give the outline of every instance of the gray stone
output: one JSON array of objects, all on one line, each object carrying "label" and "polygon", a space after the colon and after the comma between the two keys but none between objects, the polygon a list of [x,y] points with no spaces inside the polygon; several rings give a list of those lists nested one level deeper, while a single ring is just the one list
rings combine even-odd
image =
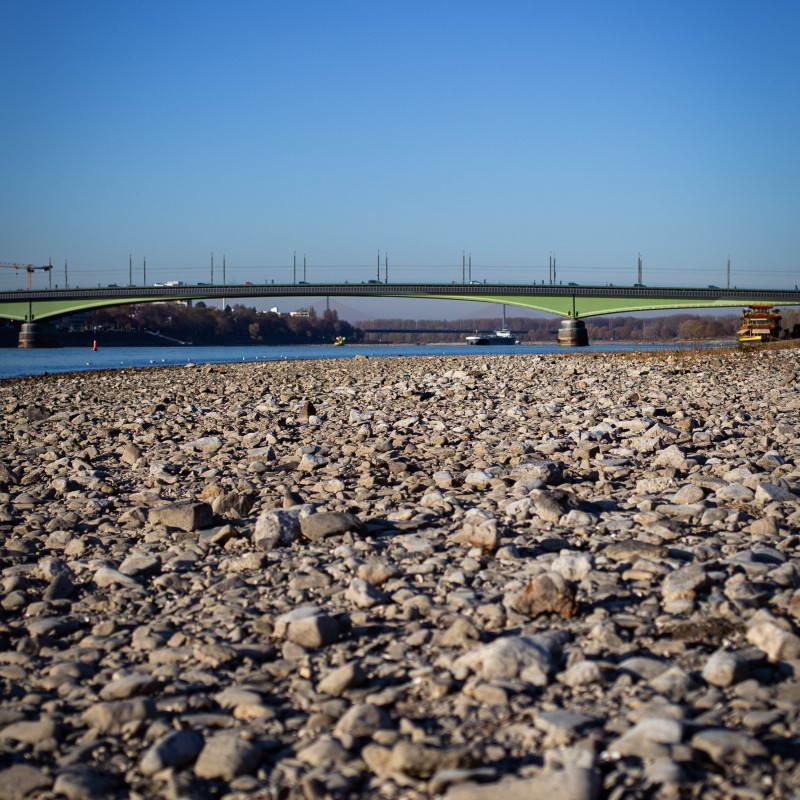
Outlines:
[{"label": "gray stone", "polygon": [[670,756],[670,746],[680,743],[683,735],[683,726],[679,721],[669,718],[650,717],[639,722],[615,741],[611,742],[608,747],[609,752],[622,756],[634,756],[650,759]]},{"label": "gray stone", "polygon": [[518,678],[538,686],[547,685],[554,665],[553,657],[559,648],[559,638],[542,635],[508,636],[502,637],[489,644],[470,651],[459,657],[454,664],[454,669],[461,672],[470,671],[485,679],[513,679]]},{"label": "gray stone", "polygon": [[9,740],[33,745],[57,736],[58,727],[54,719],[48,716],[43,716],[36,720],[18,721],[4,727],[0,731],[0,740],[5,741]]},{"label": "gray stone", "polygon": [[305,648],[318,648],[333,642],[338,638],[339,629],[336,620],[327,615],[321,608],[314,606],[304,606],[280,616],[276,621],[275,630],[275,636],[285,636],[288,640]]},{"label": "gray stone", "polygon": [[149,694],[159,685],[159,680],[154,675],[139,673],[134,673],[113,681],[103,686],[100,691],[100,698],[105,701],[125,700],[135,696]]},{"label": "gray stone", "polygon": [[59,772],[55,779],[52,791],[59,797],[63,796],[70,800],[96,800],[96,798],[111,797],[119,786],[119,782],[112,774],[89,767],[72,767],[68,770]]},{"label": "gray stone", "polygon": [[330,671],[322,678],[317,687],[317,691],[321,693],[337,696],[341,696],[349,689],[363,685],[366,681],[367,677],[360,665],[356,662],[350,662]]},{"label": "gray stone", "polygon": [[374,587],[365,580],[360,578],[353,578],[345,592],[345,599],[359,608],[371,608],[377,605],[385,603],[387,599],[383,593]]},{"label": "gray stone", "polygon": [[213,523],[213,513],[210,505],[205,502],[182,501],[150,509],[149,514],[149,522],[154,525],[161,525],[189,532],[210,527]]},{"label": "gray stone", "polygon": [[226,732],[215,735],[206,742],[199,754],[193,770],[198,777],[230,781],[238,776],[253,774],[261,761],[261,751],[255,744],[240,737],[233,733]]},{"label": "gray stone", "polygon": [[390,716],[380,707],[371,703],[361,703],[352,706],[338,721],[334,729],[334,734],[338,735],[347,734],[358,738],[370,736],[381,730],[389,730],[394,728]]},{"label": "gray stone", "polygon": [[196,451],[206,455],[216,452],[223,447],[223,442],[221,438],[217,436],[206,436],[187,443],[182,446],[184,449]]},{"label": "gray stone", "polygon": [[747,662],[735,653],[730,651],[718,650],[710,656],[702,670],[702,678],[708,683],[718,687],[725,688],[739,682],[747,677]]},{"label": "gray stone", "polygon": [[140,760],[139,767],[142,774],[149,776],[168,768],[179,770],[188,766],[194,762],[204,745],[203,735],[199,731],[185,730],[177,730],[166,734],[148,748]]},{"label": "gray stone", "polygon": [[713,728],[698,732],[692,738],[690,743],[692,747],[703,752],[716,763],[721,764],[731,761],[738,763],[746,762],[750,759],[766,759],[769,755],[767,748],[756,739],[743,732]]},{"label": "gray stone", "polygon": [[342,535],[350,530],[362,535],[365,531],[365,526],[358,517],[353,514],[342,512],[322,512],[308,515],[300,520],[301,531],[303,536],[312,541],[319,541],[328,537]]},{"label": "gray stone", "polygon": [[97,703],[84,711],[81,717],[85,724],[95,729],[101,734],[117,734],[130,722],[148,719],[155,713],[155,705],[151,699],[136,698],[129,700]]},{"label": "gray stone", "polygon": [[772,617],[769,611],[763,610],[753,615],[748,624],[747,635],[747,640],[765,653],[770,661],[776,661],[800,658],[800,637],[793,633],[787,621]]},{"label": "gray stone", "polygon": [[21,800],[39,790],[49,789],[53,782],[53,777],[34,767],[26,764],[15,764],[6,769],[0,771],[0,800]]},{"label": "gray stone", "polygon": [[761,482],[756,486],[754,498],[755,502],[764,505],[772,502],[787,503],[796,503],[800,498],[792,492],[778,485],[767,482]]},{"label": "gray stone", "polygon": [[276,548],[290,546],[301,535],[300,507],[291,509],[267,509],[260,514],[257,520],[253,538],[254,542],[259,549],[269,552]]},{"label": "gray stone", "polygon": [[572,768],[562,770],[542,773],[530,778],[509,778],[496,783],[486,784],[464,783],[450,787],[444,796],[444,800],[496,800],[501,797],[505,800],[530,800],[534,798],[548,798],[548,800],[597,800],[600,796],[602,782],[598,773],[593,770]]}]

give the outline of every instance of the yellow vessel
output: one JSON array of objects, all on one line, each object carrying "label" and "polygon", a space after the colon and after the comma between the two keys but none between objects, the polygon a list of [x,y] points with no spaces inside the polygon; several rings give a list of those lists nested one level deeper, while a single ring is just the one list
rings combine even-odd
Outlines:
[{"label": "yellow vessel", "polygon": [[779,339],[781,328],[781,316],[778,309],[769,304],[753,304],[742,311],[741,326],[737,333],[740,342],[758,342],[773,341]]}]

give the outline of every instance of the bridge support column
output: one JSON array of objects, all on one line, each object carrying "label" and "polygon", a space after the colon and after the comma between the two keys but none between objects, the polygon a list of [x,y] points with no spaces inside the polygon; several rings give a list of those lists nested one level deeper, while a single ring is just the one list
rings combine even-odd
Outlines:
[{"label": "bridge support column", "polygon": [[23,323],[18,338],[18,348],[55,348],[61,346],[56,332],[51,325],[43,323]]},{"label": "bridge support column", "polygon": [[558,333],[557,342],[559,346],[583,347],[589,344],[587,331],[584,322],[580,320],[571,317],[562,321]]}]

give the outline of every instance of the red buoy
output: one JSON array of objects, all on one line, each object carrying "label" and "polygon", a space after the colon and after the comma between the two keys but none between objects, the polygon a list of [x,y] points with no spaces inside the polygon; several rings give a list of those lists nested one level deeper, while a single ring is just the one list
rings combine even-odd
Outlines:
[{"label": "red buoy", "polygon": [[92,351],[95,352],[97,351],[97,341],[95,340],[94,339],[93,344]]}]

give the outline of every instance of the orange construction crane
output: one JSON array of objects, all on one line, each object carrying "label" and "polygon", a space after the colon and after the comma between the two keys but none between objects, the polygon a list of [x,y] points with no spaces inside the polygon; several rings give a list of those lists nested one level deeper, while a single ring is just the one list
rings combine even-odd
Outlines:
[{"label": "orange construction crane", "polygon": [[30,291],[32,287],[31,285],[32,273],[38,270],[49,272],[52,270],[52,264],[42,266],[38,266],[27,264],[23,264],[0,262],[0,268],[13,268],[17,270],[23,269],[27,271],[27,289]]}]

